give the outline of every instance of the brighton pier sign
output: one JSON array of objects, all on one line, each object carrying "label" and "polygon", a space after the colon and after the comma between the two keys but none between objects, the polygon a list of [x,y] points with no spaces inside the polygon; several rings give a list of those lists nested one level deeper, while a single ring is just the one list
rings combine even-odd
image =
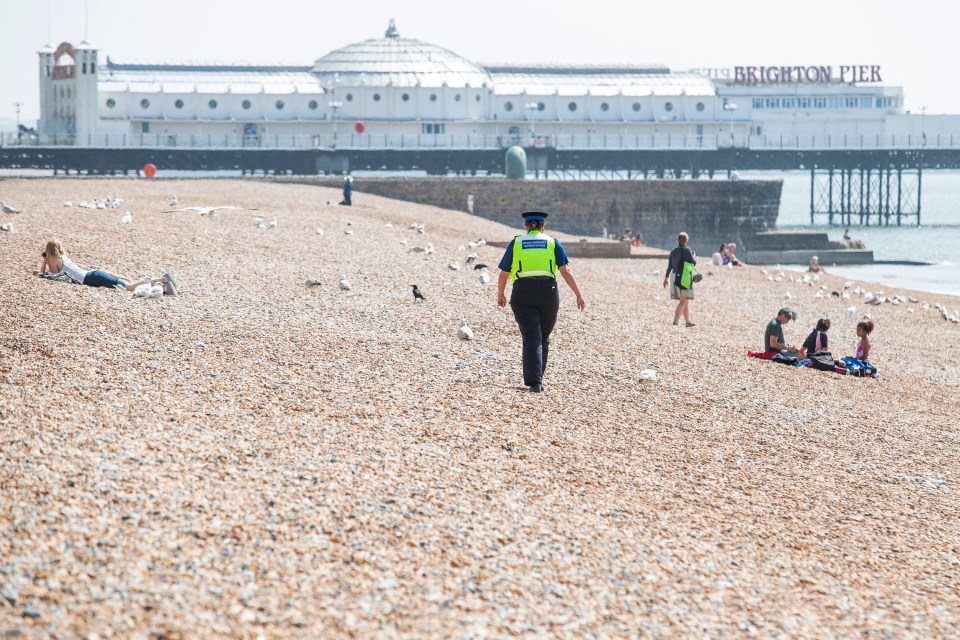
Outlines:
[{"label": "brighton pier sign", "polygon": [[738,66],[731,68],[701,68],[692,70],[713,79],[727,81],[736,84],[802,84],[843,83],[873,83],[882,82],[879,65],[851,65],[829,66],[815,65],[817,66]]}]

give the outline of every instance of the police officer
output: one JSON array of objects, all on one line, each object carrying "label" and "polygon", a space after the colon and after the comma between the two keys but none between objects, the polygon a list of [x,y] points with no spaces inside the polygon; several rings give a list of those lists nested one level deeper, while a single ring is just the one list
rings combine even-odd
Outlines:
[{"label": "police officer", "polygon": [[568,266],[568,258],[560,242],[544,233],[546,213],[538,211],[529,211],[522,214],[526,234],[516,236],[508,246],[499,265],[498,294],[498,306],[506,306],[505,287],[508,279],[513,281],[510,305],[521,331],[523,346],[523,380],[531,392],[543,392],[542,378],[547,364],[550,338],[559,310],[559,295],[556,276],[558,271],[576,296],[577,307],[582,311],[586,304],[580,292],[575,278]]}]

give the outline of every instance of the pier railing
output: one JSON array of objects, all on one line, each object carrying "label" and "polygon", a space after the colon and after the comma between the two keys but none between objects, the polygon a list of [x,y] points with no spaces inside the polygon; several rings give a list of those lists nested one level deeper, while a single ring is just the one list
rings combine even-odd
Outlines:
[{"label": "pier railing", "polygon": [[564,150],[685,150],[751,149],[756,150],[855,150],[888,149],[918,150],[929,149],[960,149],[960,132],[953,134],[918,135],[914,134],[876,135],[864,134],[785,136],[751,135],[747,136],[655,134],[574,134],[539,136],[531,139],[510,135],[450,134],[371,134],[342,133],[338,135],[259,135],[254,136],[205,134],[124,134],[114,133],[79,136],[67,134],[44,134],[26,137],[8,133],[0,135],[0,146],[54,146],[109,148],[229,149],[413,150],[420,149],[481,150],[505,149],[516,144],[529,148],[548,148]]}]

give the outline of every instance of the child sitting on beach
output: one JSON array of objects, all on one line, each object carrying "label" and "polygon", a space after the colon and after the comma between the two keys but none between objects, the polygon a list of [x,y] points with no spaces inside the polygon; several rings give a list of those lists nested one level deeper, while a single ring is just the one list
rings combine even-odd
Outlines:
[{"label": "child sitting on beach", "polygon": [[82,270],[64,252],[61,244],[57,239],[52,239],[47,242],[42,251],[42,262],[40,271],[35,271],[34,275],[49,279],[72,282],[94,287],[106,287],[129,291],[134,291],[138,286],[148,283],[152,286],[159,283],[163,285],[165,295],[176,295],[175,281],[170,273],[158,278],[145,277],[137,281],[133,281],[99,270]]},{"label": "child sitting on beach", "polygon": [[859,340],[856,347],[856,357],[845,357],[843,360],[849,372],[855,375],[863,375],[877,377],[877,373],[871,359],[871,345],[869,337],[874,328],[874,324],[872,320],[866,320],[858,323],[856,329]]},{"label": "child sitting on beach", "polygon": [[830,319],[822,318],[817,321],[816,327],[806,339],[803,344],[800,350],[799,359],[804,360],[808,355],[823,351],[829,351],[827,332],[831,325]]}]

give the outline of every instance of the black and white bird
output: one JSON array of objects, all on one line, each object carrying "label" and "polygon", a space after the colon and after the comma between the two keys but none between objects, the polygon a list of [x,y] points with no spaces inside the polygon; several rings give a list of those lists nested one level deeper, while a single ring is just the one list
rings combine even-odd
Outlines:
[{"label": "black and white bird", "polygon": [[486,264],[479,263],[474,266],[475,271],[476,270],[484,270],[489,268]]},{"label": "black and white bird", "polygon": [[479,257],[476,253],[469,253],[465,258],[465,263],[470,263],[474,261]]},{"label": "black and white bird", "polygon": [[426,301],[420,290],[417,284],[411,284],[413,297],[415,302],[420,301]]}]

